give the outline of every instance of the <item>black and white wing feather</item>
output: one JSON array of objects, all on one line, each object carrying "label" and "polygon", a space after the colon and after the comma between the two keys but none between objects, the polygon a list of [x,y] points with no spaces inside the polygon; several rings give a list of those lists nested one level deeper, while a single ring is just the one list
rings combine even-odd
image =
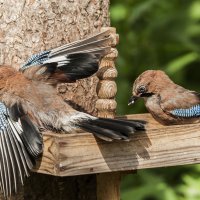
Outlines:
[{"label": "black and white wing feather", "polygon": [[53,84],[57,83],[66,82],[71,82],[75,81],[79,79],[86,78],[96,73],[99,67],[99,63],[101,58],[110,52],[111,47],[110,47],[112,39],[109,35],[109,31],[105,31],[100,33],[86,39],[80,40],[49,50],[33,55],[20,69],[25,75],[32,79],[43,80],[49,82],[53,82]]},{"label": "black and white wing feather", "polygon": [[22,139],[23,131],[20,121],[15,121],[10,117],[9,112],[5,105],[0,102],[0,186],[3,193],[6,198],[17,192],[20,185],[24,183],[24,178],[29,175],[29,170],[32,169],[34,163],[32,157],[28,151]]}]

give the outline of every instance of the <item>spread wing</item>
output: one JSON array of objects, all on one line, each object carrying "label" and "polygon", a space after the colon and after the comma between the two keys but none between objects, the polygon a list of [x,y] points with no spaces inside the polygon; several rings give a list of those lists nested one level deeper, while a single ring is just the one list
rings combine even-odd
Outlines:
[{"label": "spread wing", "polygon": [[[19,185],[24,183],[24,178],[29,175],[29,170],[34,166],[34,160],[42,151],[38,152],[39,148],[33,148],[38,145],[35,144],[35,140],[31,141],[26,138],[28,134],[32,135],[31,131],[27,132],[28,129],[27,120],[18,114],[21,112],[16,105],[9,109],[0,101],[0,185],[5,197],[9,197],[13,193],[17,193]],[[34,153],[26,149],[30,146]]]},{"label": "spread wing", "polygon": [[161,107],[163,110],[165,112],[176,117],[183,118],[188,118],[199,117],[200,115],[200,95],[197,93],[196,92],[187,90],[179,86],[172,91],[167,91],[167,89],[165,94],[162,94],[160,102]]},{"label": "spread wing", "polygon": [[92,75],[98,71],[99,65],[101,58],[110,52],[112,38],[109,34],[109,31],[105,31],[100,33],[89,38],[73,42],[59,47],[54,49],[42,52],[32,56],[20,69],[28,78],[32,79],[41,80],[54,84],[66,82],[73,82],[79,79],[86,78]]}]

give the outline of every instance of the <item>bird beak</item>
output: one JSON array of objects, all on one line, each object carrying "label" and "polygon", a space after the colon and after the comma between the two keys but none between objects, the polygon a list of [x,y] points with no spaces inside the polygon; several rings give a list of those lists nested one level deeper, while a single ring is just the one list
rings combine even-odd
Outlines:
[{"label": "bird beak", "polygon": [[137,96],[132,96],[129,100],[128,105],[134,104],[135,102],[139,97]]}]

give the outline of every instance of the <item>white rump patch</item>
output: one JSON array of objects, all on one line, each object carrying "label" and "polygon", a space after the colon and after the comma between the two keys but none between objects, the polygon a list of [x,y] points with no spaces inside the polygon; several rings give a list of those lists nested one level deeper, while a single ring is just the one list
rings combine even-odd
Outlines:
[{"label": "white rump patch", "polygon": [[61,120],[62,123],[62,127],[65,131],[69,132],[77,128],[77,126],[80,122],[90,120],[95,120],[98,118],[93,116],[92,116],[88,114],[81,112],[76,112],[74,113],[70,113],[66,115],[63,116]]}]

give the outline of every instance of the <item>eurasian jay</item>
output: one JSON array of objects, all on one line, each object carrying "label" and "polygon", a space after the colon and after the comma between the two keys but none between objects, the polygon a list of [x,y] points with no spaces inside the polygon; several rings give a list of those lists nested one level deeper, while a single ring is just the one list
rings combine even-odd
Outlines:
[{"label": "eurasian jay", "polygon": [[179,124],[184,124],[188,123],[199,122],[200,118],[200,94],[194,91],[188,90],[174,83],[163,71],[157,70],[147,70],[140,75],[135,81],[133,85],[132,96],[129,101],[129,105],[134,103],[138,98],[143,98],[145,102],[145,105],[147,109],[156,120],[162,124],[166,125]]},{"label": "eurasian jay", "polygon": [[92,116],[86,113],[80,112],[74,109],[61,98],[57,93],[56,87],[58,83],[73,82],[79,79],[86,78],[94,74],[98,70],[100,59],[110,51],[110,42],[112,38],[108,36],[108,31],[104,31],[89,38],[70,43],[51,50],[45,51],[32,56],[18,71],[10,66],[1,66],[0,69],[0,185],[5,197],[17,192],[19,184],[23,184],[25,176],[29,176],[29,171],[34,166],[35,160],[43,153],[43,142],[41,130],[52,130],[69,132],[74,131],[80,128],[93,134],[97,137],[107,141],[120,140],[129,141],[129,135],[133,133],[137,130],[144,130],[144,125],[138,121],[131,121],[112,119],[105,119]]}]

